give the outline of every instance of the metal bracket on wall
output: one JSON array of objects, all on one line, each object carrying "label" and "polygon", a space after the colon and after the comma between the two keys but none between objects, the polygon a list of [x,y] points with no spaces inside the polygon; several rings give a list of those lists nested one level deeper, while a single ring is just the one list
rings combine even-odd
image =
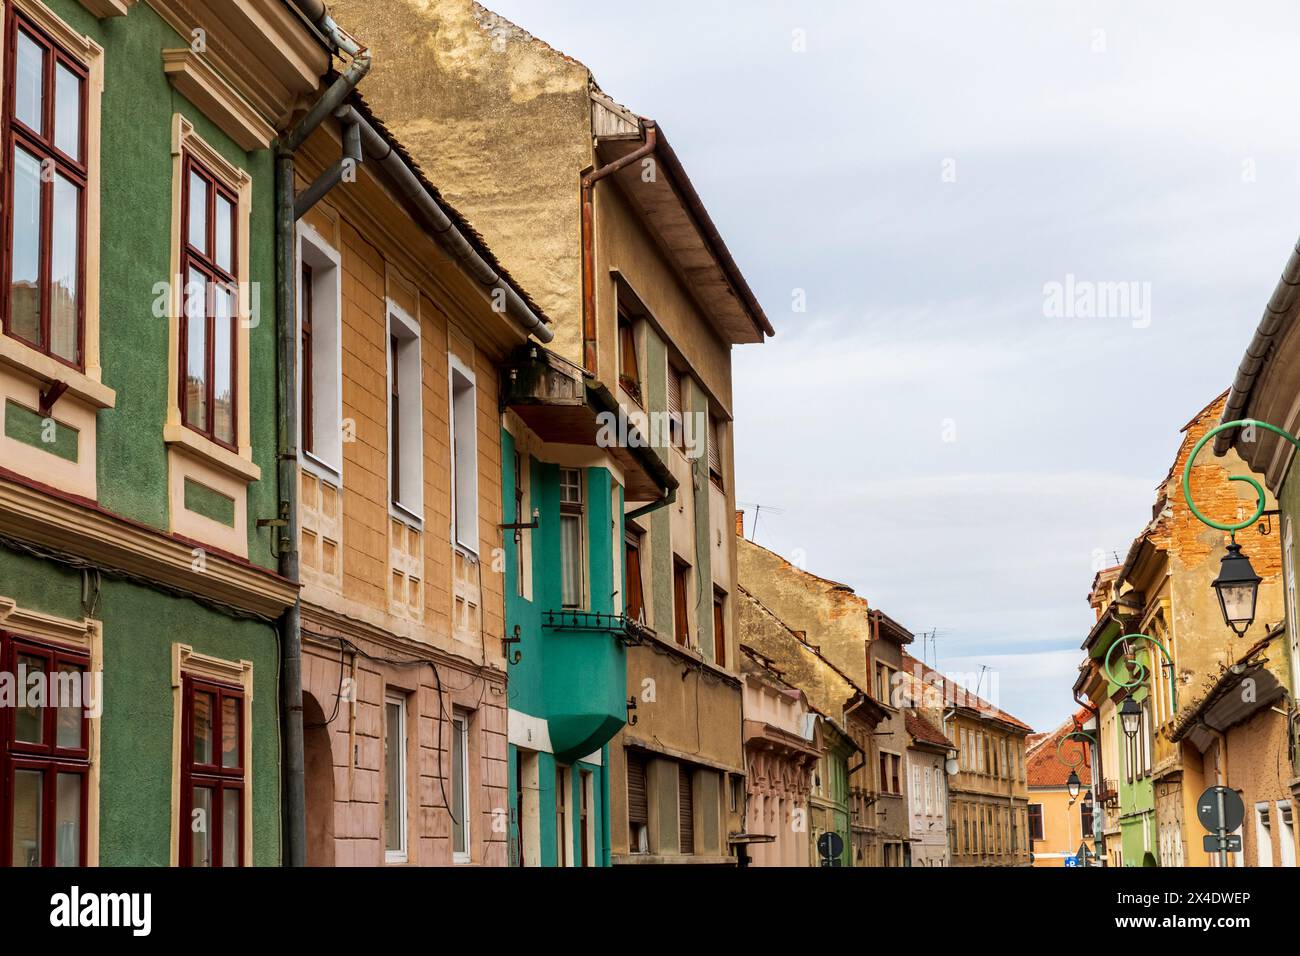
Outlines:
[{"label": "metal bracket on wall", "polygon": [[49,417],[55,404],[69,388],[68,383],[61,380],[53,381],[39,396],[39,410],[41,417],[45,418]]},{"label": "metal bracket on wall", "polygon": [[[280,507],[280,518],[260,518],[256,520],[255,524],[258,529],[265,528],[287,528],[289,524],[288,517],[288,503],[282,501]],[[289,545],[288,537],[284,533],[272,536],[271,548],[273,556],[278,559],[280,555]]]},{"label": "metal bracket on wall", "polygon": [[627,722],[628,726],[635,726],[638,722],[638,716],[634,713],[637,708],[637,702],[635,696],[629,696],[627,703],[628,718]]},{"label": "metal bracket on wall", "polygon": [[516,624],[513,629],[513,635],[508,637],[502,637],[502,653],[510,665],[518,665],[522,657],[521,651],[515,650],[512,654],[510,646],[521,643],[521,626]]}]

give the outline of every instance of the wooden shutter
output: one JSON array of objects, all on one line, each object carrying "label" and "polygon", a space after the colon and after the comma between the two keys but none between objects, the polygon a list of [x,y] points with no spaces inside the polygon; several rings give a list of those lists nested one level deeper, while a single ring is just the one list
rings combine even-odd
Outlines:
[{"label": "wooden shutter", "polygon": [[687,582],[688,566],[680,562],[675,562],[674,569],[674,595],[675,629],[674,637],[677,644],[684,646],[689,646],[689,622],[687,606]]},{"label": "wooden shutter", "polygon": [[691,769],[685,765],[679,765],[679,815],[681,854],[694,854],[693,797],[691,775]]},{"label": "wooden shutter", "polygon": [[648,806],[645,756],[641,752],[628,750],[626,754],[627,764],[627,778],[629,823],[648,825]]},{"label": "wooden shutter", "polygon": [[618,330],[620,353],[620,381],[624,388],[636,399],[640,400],[640,385],[634,333],[630,318],[620,311],[618,323]]},{"label": "wooden shutter", "polygon": [[713,612],[715,663],[720,667],[726,667],[726,635],[724,606],[724,594],[715,590],[713,606]]},{"label": "wooden shutter", "polygon": [[626,542],[626,559],[627,595],[625,611],[626,615],[633,620],[644,623],[644,596],[639,545],[640,541],[639,536],[629,535]]}]

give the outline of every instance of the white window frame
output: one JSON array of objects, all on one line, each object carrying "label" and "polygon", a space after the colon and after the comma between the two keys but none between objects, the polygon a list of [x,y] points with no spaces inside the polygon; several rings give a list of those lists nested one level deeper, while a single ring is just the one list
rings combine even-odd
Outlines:
[{"label": "white window frame", "polygon": [[470,798],[469,775],[470,764],[469,745],[469,714],[462,711],[453,712],[451,724],[451,731],[460,746],[461,802],[464,820],[460,823],[464,840],[464,849],[457,848],[455,844],[455,830],[453,825],[452,837],[453,864],[467,864],[471,862],[472,831],[470,824]]},{"label": "white window frame", "polygon": [[1253,808],[1253,813],[1256,841],[1256,867],[1269,868],[1274,867],[1274,858],[1272,842],[1273,826],[1272,806],[1268,801],[1256,803]]},{"label": "white window frame", "polygon": [[[301,281],[302,265],[310,266],[313,272],[312,294],[313,316],[313,423],[298,421],[298,444],[300,465],[318,476],[341,485],[343,460],[342,404],[342,269],[340,253],[309,224],[300,223],[297,230],[296,275]],[[302,314],[304,297],[302,283],[297,281],[297,368],[299,397],[303,389]],[[312,428],[314,451],[304,452],[303,435],[308,427]],[[326,425],[333,418],[332,428]]]},{"label": "white window frame", "polygon": [[[479,501],[477,439],[477,384],[475,372],[453,354],[449,354],[448,377],[448,410],[451,488],[451,536],[453,544],[476,556],[479,554]],[[465,399],[457,400],[457,382],[458,378],[468,387],[469,421],[458,421],[465,409]],[[461,493],[468,493],[466,520],[462,521]],[[458,438],[465,441],[458,448]],[[459,451],[464,448],[464,459]]]},{"label": "white window frame", "polygon": [[[397,693],[385,694],[385,721],[387,721],[387,705],[394,704],[398,705],[399,721],[396,738],[399,747],[398,752],[399,776],[397,818],[399,822],[400,844],[398,849],[388,849],[385,844],[385,863],[402,864],[408,862],[409,838],[407,812],[407,738],[406,734],[407,716],[407,702],[405,696]],[[384,731],[386,741],[391,735],[392,729],[385,725]]]},{"label": "white window frame", "polygon": [[[586,468],[562,466],[558,475],[561,492],[560,546],[561,560],[561,605],[567,608],[571,606],[564,603],[563,560],[564,539],[563,526],[565,518],[577,518],[579,532],[578,537],[577,574],[578,602],[571,607],[576,609],[585,609],[590,605],[587,556],[589,551],[588,532],[588,478]],[[576,515],[563,513],[566,504],[576,504],[571,502],[566,503],[563,499],[564,475],[566,471],[576,474],[580,501],[576,503],[579,510]]]},{"label": "white window frame", "polygon": [[[588,807],[587,823],[585,836],[589,851],[589,868],[599,867],[600,848],[597,843],[596,827],[595,774],[591,770],[579,769],[580,794],[579,799],[585,799]],[[576,862],[581,866],[581,859],[579,854]],[[580,813],[581,803],[575,810]]]},{"label": "white window frame", "polygon": [[[574,802],[573,771],[571,766],[556,764],[557,776],[556,785],[563,788],[564,810],[562,820],[557,819],[558,829],[563,831],[556,834],[557,848],[557,856],[564,861],[563,865],[570,868],[579,866],[574,849]],[[555,797],[558,802],[559,793]]]},{"label": "white window frame", "polygon": [[[390,462],[386,482],[391,516],[422,529],[423,523],[423,447],[422,346],[419,322],[390,298],[386,302],[387,319],[384,346],[387,373],[385,381],[388,430],[392,429],[392,359],[390,339],[395,335],[406,343],[399,351],[401,391],[399,397],[403,404],[401,444],[402,460],[399,464],[401,470],[402,500],[393,502]],[[412,500],[412,489],[418,489],[415,500]],[[387,447],[391,451],[391,439]]]},{"label": "white window frame", "polygon": [[[1278,828],[1280,852],[1280,859],[1279,866],[1290,868],[1296,867],[1295,808],[1290,800],[1278,800],[1276,804],[1276,818],[1278,822]],[[1291,816],[1290,822],[1285,818],[1289,812]]]}]

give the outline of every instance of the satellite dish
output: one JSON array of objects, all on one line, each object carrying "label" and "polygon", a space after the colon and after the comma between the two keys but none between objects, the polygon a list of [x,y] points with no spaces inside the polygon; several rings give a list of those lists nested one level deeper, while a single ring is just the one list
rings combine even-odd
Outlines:
[{"label": "satellite dish", "polygon": [[949,757],[945,763],[945,767],[947,774],[951,776],[955,775],[959,772],[960,768],[958,760],[954,757]]}]

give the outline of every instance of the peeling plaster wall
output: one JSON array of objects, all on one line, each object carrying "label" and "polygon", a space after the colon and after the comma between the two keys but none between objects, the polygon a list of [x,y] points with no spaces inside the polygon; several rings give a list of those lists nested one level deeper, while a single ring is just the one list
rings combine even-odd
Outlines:
[{"label": "peeling plaster wall", "polygon": [[330,0],[331,15],[374,52],[374,65],[359,90],[446,198],[475,225],[504,266],[555,323],[554,350],[570,360],[581,362],[580,174],[592,161],[588,69],[470,0]]}]

